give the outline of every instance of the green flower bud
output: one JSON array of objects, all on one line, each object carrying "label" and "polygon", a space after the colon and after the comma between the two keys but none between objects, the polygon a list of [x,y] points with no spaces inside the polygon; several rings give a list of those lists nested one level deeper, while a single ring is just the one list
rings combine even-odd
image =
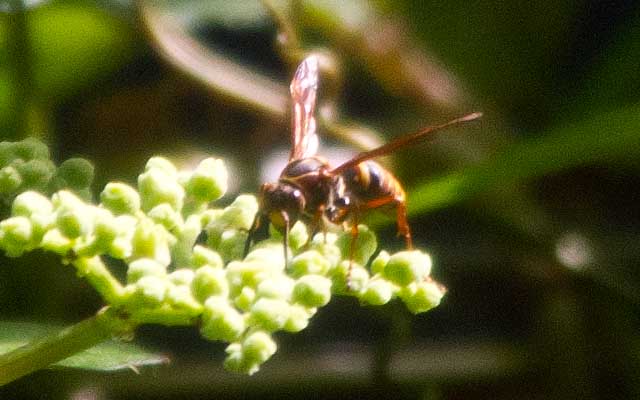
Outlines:
[{"label": "green flower bud", "polygon": [[347,259],[353,258],[351,259],[361,265],[366,265],[368,261],[375,252],[377,248],[377,240],[374,232],[364,225],[358,225],[358,234],[354,244],[353,245],[353,254],[351,254],[352,248],[353,237],[350,232],[346,232],[338,237],[336,244],[341,250],[344,258]]},{"label": "green flower bud", "polygon": [[[253,364],[260,365],[269,359],[277,350],[277,345],[270,335],[268,333],[261,331],[256,331],[247,336],[242,343],[243,355],[246,363]],[[247,372],[250,374],[256,371],[258,371],[253,369]]]},{"label": "green flower bud", "polygon": [[172,230],[177,227],[182,226],[183,222],[182,217],[179,212],[174,209],[167,203],[164,203],[157,205],[147,212],[147,216],[149,217],[157,223],[162,225],[168,230]]},{"label": "green flower bud", "polygon": [[273,265],[267,262],[253,261],[247,261],[241,262],[237,261],[233,261],[226,267],[227,278],[233,290],[246,286],[256,288],[259,283],[271,277],[278,275],[283,267]]},{"label": "green flower bud", "polygon": [[220,209],[206,209],[200,213],[201,221],[202,226],[206,226],[208,231],[210,225],[215,226],[216,222],[222,215],[224,211]]},{"label": "green flower bud", "polygon": [[202,336],[210,340],[234,341],[238,339],[246,329],[244,317],[233,307],[229,303],[226,298],[216,297],[209,297],[204,304],[204,310],[202,314],[202,323],[200,332]]},{"label": "green flower bud", "polygon": [[289,239],[289,244],[291,248],[295,250],[299,250],[303,246],[309,241],[309,235],[308,230],[306,225],[300,221],[297,221],[290,230]]},{"label": "green flower bud", "polygon": [[326,305],[329,301],[331,297],[331,291],[332,281],[324,276],[316,275],[305,275],[297,280],[293,292],[293,300],[297,303],[301,304],[307,307],[318,307]]},{"label": "green flower bud", "polygon": [[164,157],[157,156],[149,159],[145,166],[145,172],[155,170],[162,172],[167,175],[171,177],[177,177],[177,170],[173,163]]},{"label": "green flower bud", "polygon": [[322,275],[326,275],[331,267],[330,262],[317,251],[315,250],[309,250],[295,256],[292,260],[290,264],[291,276],[298,277],[309,274]]},{"label": "green flower bud", "polygon": [[91,214],[87,213],[85,207],[73,210],[69,209],[59,211],[56,216],[56,224],[60,231],[66,236],[73,239],[89,232],[92,228]]},{"label": "green flower bud", "polygon": [[259,283],[256,292],[257,296],[260,297],[276,299],[287,300],[291,297],[295,281],[287,276],[285,275],[279,275],[265,280]]},{"label": "green flower bud", "polygon": [[188,180],[185,187],[188,195],[194,198],[198,201],[205,202],[216,200],[224,195],[227,189],[228,173],[223,161],[218,159],[211,158],[207,158],[200,163]]},{"label": "green flower bud", "polygon": [[14,167],[16,168],[22,179],[23,184],[22,187],[37,190],[45,190],[56,168],[50,160],[38,160],[34,159],[23,163],[13,163]]},{"label": "green flower bud", "polygon": [[[192,267],[193,249],[195,243],[202,231],[201,218],[197,215],[189,215],[184,223],[171,229],[174,241],[171,248],[172,257],[174,264],[186,267]],[[180,214],[176,214],[181,220]]]},{"label": "green flower bud", "polygon": [[142,278],[148,276],[152,276],[160,278],[166,277],[166,267],[153,259],[147,258],[142,258],[134,261],[129,264],[127,272],[127,282],[131,284],[138,282]]},{"label": "green flower bud", "polygon": [[112,182],[107,184],[100,195],[100,199],[103,206],[117,215],[124,214],[128,214],[135,215],[140,209],[141,199],[137,191],[132,187],[124,183],[116,182]]},{"label": "green flower bud", "polygon": [[371,279],[365,286],[359,297],[360,301],[364,303],[377,306],[386,304],[393,298],[394,288],[391,283],[383,279]]},{"label": "green flower bud", "polygon": [[312,239],[311,243],[312,247],[319,244],[329,245],[333,245],[337,243],[338,236],[336,233],[332,232],[320,232],[315,235]]},{"label": "green flower bud", "polygon": [[223,211],[218,220],[219,222],[223,223],[226,228],[232,228],[244,230],[250,230],[254,217],[258,210],[258,204],[254,195],[240,195],[227,207]]},{"label": "green flower bud", "polygon": [[233,229],[231,230],[227,230],[223,232],[219,239],[219,243],[217,249],[223,259],[228,260],[240,259],[244,252],[244,248],[248,233],[243,231]]},{"label": "green flower bud", "polygon": [[387,251],[383,250],[382,250],[371,263],[371,273],[374,274],[382,274],[384,270],[384,268],[388,262],[391,256],[390,255]]},{"label": "green flower bud", "polygon": [[412,283],[403,289],[400,293],[401,298],[409,310],[411,312],[415,314],[425,312],[437,306],[446,292],[446,290],[436,282],[430,280],[416,283]]},{"label": "green flower bud", "polygon": [[411,283],[420,281],[430,273],[432,261],[428,254],[415,250],[417,251],[401,251],[391,256],[384,269],[384,276],[394,283],[401,286],[405,286]]},{"label": "green flower bud", "polygon": [[108,254],[117,259],[123,259],[131,257],[133,249],[132,240],[135,232],[138,219],[128,215],[122,215],[115,217],[115,225],[118,229],[117,236],[110,245],[108,252]]},{"label": "green flower bud", "polygon": [[10,194],[15,193],[19,189],[23,182],[22,178],[19,172],[12,166],[6,166],[0,170],[0,193],[6,194]]},{"label": "green flower bud", "polygon": [[275,242],[265,243],[266,241],[259,244],[259,247],[254,248],[246,257],[244,261],[249,262],[255,261],[267,264],[275,271],[283,271],[285,267],[283,246],[281,242]]},{"label": "green flower bud", "polygon": [[72,239],[89,232],[93,229],[93,216],[92,209],[73,193],[64,190],[56,193],[52,196],[52,203],[56,213],[56,217],[55,221],[58,228],[64,235]]},{"label": "green flower bud", "polygon": [[151,220],[143,219],[138,224],[134,232],[132,240],[132,258],[152,258],[164,265],[168,265],[171,261],[168,240],[168,233],[159,225],[154,224]]},{"label": "green flower bud", "polygon": [[101,208],[96,208],[94,211],[94,231],[93,233],[95,237],[96,246],[101,249],[108,250],[114,240],[118,235],[121,228],[117,224],[117,220],[109,210]]},{"label": "green flower bud", "polygon": [[[307,243],[309,238],[308,230],[305,224],[298,220],[290,229],[288,246],[295,250],[299,249]],[[272,225],[270,227],[270,237],[279,241],[282,242],[283,234]]]},{"label": "green flower bud", "polygon": [[30,246],[32,245],[33,233],[32,224],[28,218],[19,216],[9,218],[0,222],[0,245],[9,257],[17,257],[21,255],[26,251],[30,250]]},{"label": "green flower bud", "polygon": [[293,333],[300,332],[308,326],[310,318],[314,315],[317,309],[315,308],[309,308],[302,305],[296,304],[290,305],[289,317],[282,330]]},{"label": "green flower bud", "polygon": [[10,150],[12,158],[18,158],[24,160],[40,159],[45,160],[50,158],[48,146],[44,143],[35,138],[30,137],[16,142],[4,142],[8,143],[7,150]]},{"label": "green flower bud", "polygon": [[94,166],[87,160],[80,158],[73,158],[63,161],[58,167],[54,179],[58,184],[55,189],[59,190],[64,188],[79,189],[89,188],[94,177]]},{"label": "green flower bud", "polygon": [[172,285],[174,284],[168,286],[166,298],[169,303],[174,307],[193,311],[195,313],[199,313],[203,308],[203,306],[193,298],[189,286],[179,285]]},{"label": "green flower bud", "polygon": [[66,255],[73,246],[73,242],[68,238],[61,233],[59,229],[51,229],[46,232],[43,237],[40,244],[43,249],[49,251],[53,252],[60,255]]},{"label": "green flower bud", "polygon": [[33,242],[39,242],[46,231],[52,228],[54,220],[53,207],[49,199],[36,192],[29,191],[22,193],[15,198],[12,207],[12,214],[15,216],[23,216],[29,218],[32,224],[33,230]]},{"label": "green flower bud", "polygon": [[181,268],[174,271],[170,273],[168,277],[170,282],[175,285],[182,286],[190,286],[195,277],[195,273],[192,269]]},{"label": "green flower bud", "polygon": [[332,272],[331,276],[334,282],[334,286],[337,290],[337,292],[351,294],[360,292],[366,285],[369,279],[369,273],[367,269],[354,262],[350,262],[349,260],[343,260]]},{"label": "green flower bud", "polygon": [[33,191],[28,191],[20,194],[15,198],[12,207],[12,214],[15,216],[21,216],[30,217],[35,214],[51,214],[53,211],[53,206],[51,202],[48,198],[37,192]]},{"label": "green flower bud", "polygon": [[191,290],[196,299],[203,302],[208,298],[212,296],[227,297],[229,293],[229,285],[227,280],[225,271],[220,268],[216,268],[206,265],[195,271],[195,275],[191,283]]},{"label": "green flower bud", "polygon": [[256,293],[254,289],[245,286],[241,289],[239,294],[234,298],[234,302],[235,306],[244,311],[249,311],[251,308],[256,298]]},{"label": "green flower bud", "polygon": [[[331,270],[337,267],[343,257],[342,252],[339,247],[335,245],[336,234],[327,234],[328,240],[326,244],[322,241],[316,242],[315,239],[311,246],[311,250],[315,250],[319,252],[329,263]],[[334,238],[333,243],[331,242],[331,238]],[[316,235],[316,239],[317,237],[320,235]]]},{"label": "green flower bud", "polygon": [[289,318],[290,304],[283,300],[264,298],[260,298],[252,305],[250,312],[250,318],[251,324],[259,326],[268,331],[275,331],[281,329],[285,324]]},{"label": "green flower bud", "polygon": [[184,189],[176,180],[176,176],[171,176],[160,170],[153,168],[138,176],[138,187],[142,203],[143,210],[149,210],[158,205],[163,203],[167,203],[178,212],[183,208],[185,194]]},{"label": "green flower bud", "polygon": [[51,200],[55,210],[64,209],[72,209],[78,207],[86,206],[86,202],[71,191],[65,190],[61,190],[55,193],[54,193]]},{"label": "green flower bud", "polygon": [[206,247],[199,245],[195,245],[192,252],[191,264],[196,268],[198,268],[206,265],[215,268],[223,268],[224,264],[222,259],[218,253],[213,250]]},{"label": "green flower bud", "polygon": [[135,284],[135,299],[134,303],[140,304],[143,307],[153,308],[161,305],[165,299],[167,291],[167,286],[168,282],[164,279],[156,276],[143,276]]},{"label": "green flower bud", "polygon": [[227,354],[224,363],[224,367],[229,371],[240,373],[247,373],[249,369],[245,367],[245,362],[244,357],[242,351],[242,347],[240,343],[232,343],[224,350]]}]

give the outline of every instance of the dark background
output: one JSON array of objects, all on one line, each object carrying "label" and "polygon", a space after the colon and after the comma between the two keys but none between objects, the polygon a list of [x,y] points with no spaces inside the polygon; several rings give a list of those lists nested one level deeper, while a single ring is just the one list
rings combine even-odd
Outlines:
[{"label": "dark background", "polygon": [[[321,104],[337,100],[333,115],[319,130],[329,148],[343,147],[365,126],[380,133],[372,139],[384,141],[426,125],[474,111],[484,111],[484,120],[443,134],[433,142],[402,151],[389,161],[410,195],[410,221],[417,245],[434,257],[434,277],[449,288],[441,306],[426,314],[412,317],[399,302],[376,308],[359,306],[352,298],[335,298],[300,335],[278,334],[278,353],[252,378],[222,371],[223,345],[202,340],[194,328],[142,327],[135,342],[172,357],[172,365],[131,372],[40,371],[0,389],[1,398],[139,399],[144,398],[261,398],[606,399],[640,398],[639,265],[640,257],[640,93],[640,6],[632,1],[372,1],[350,0],[302,2],[290,16],[305,49],[327,48],[342,72],[342,85],[330,76],[322,76]],[[289,118],[277,102],[287,98],[286,88],[296,61],[276,51],[276,25],[258,2],[194,1],[46,1],[20,8],[20,1],[0,0],[0,134],[7,140],[34,135],[49,143],[56,161],[81,155],[96,165],[95,194],[109,179],[134,182],[150,155],[163,154],[186,166],[210,154],[227,159],[235,183],[223,204],[239,192],[255,192],[268,169],[265,163],[271,152],[288,150]],[[95,313],[101,300],[71,269],[42,253],[18,260],[3,260],[0,270],[0,316],[5,319],[72,324]],[[256,98],[256,91],[221,90],[219,78],[246,69],[257,75],[248,80],[274,94],[274,98]],[[374,219],[385,248],[401,249],[392,220]]]}]

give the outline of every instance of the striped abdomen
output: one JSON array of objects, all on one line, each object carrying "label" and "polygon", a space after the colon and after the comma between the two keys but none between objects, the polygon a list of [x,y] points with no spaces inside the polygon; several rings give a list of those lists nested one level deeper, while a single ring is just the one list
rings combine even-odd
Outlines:
[{"label": "striped abdomen", "polygon": [[352,196],[352,200],[354,200],[367,208],[375,208],[379,205],[373,204],[367,207],[367,203],[378,202],[382,205],[391,202],[404,202],[406,197],[404,190],[401,185],[395,177],[376,162],[370,160],[361,163],[345,171],[342,175],[346,193]]}]

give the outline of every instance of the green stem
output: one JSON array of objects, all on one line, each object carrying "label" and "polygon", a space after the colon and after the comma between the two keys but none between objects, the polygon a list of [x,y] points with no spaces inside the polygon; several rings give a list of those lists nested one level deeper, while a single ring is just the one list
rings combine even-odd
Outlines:
[{"label": "green stem", "polygon": [[13,120],[11,124],[11,129],[3,134],[6,138],[15,139],[26,137],[28,133],[28,111],[31,94],[31,74],[30,51],[27,12],[23,0],[12,0],[9,5],[10,11],[7,37],[8,35],[8,62],[11,79],[13,104]]},{"label": "green stem", "polygon": [[130,321],[139,324],[158,324],[166,326],[191,326],[197,323],[198,318],[202,312],[202,307],[195,307],[190,310],[177,310],[166,307],[164,308],[149,310],[142,310],[134,312],[130,315]]},{"label": "green stem", "polygon": [[118,280],[114,277],[106,266],[98,256],[89,258],[83,257],[74,261],[73,264],[76,268],[79,275],[85,277],[87,280],[96,290],[108,304],[117,304],[123,297],[124,289]]},{"label": "green stem", "polygon": [[95,316],[63,330],[34,341],[5,354],[0,357],[0,387],[21,377],[46,367],[52,364],[96,345],[116,335],[133,330],[133,325],[120,319],[109,309],[104,309]]}]

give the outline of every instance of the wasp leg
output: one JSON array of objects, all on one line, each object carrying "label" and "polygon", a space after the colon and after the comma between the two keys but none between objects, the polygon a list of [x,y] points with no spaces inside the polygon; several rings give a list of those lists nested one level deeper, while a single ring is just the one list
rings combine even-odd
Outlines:
[{"label": "wasp leg", "polygon": [[397,223],[398,235],[404,238],[408,250],[413,249],[411,231],[407,220],[407,216],[406,201],[402,200],[396,199],[395,204],[397,212]]},{"label": "wasp leg", "polygon": [[399,236],[404,238],[408,250],[413,248],[410,228],[407,219],[407,215],[406,200],[402,197],[389,196],[370,201],[365,203],[360,206],[363,209],[373,209],[387,205],[391,205],[396,208],[397,217],[396,215],[398,235]]},{"label": "wasp leg", "polygon": [[289,216],[285,211],[281,211],[281,215],[285,223],[283,235],[283,241],[284,259],[285,269],[288,269],[289,254],[289,243],[290,223]]},{"label": "wasp leg", "polygon": [[303,248],[307,249],[310,245],[313,239],[317,233],[321,230],[325,236],[325,244],[326,242],[326,226],[324,222],[323,218],[322,218],[325,212],[325,206],[321,204],[315,212],[310,224],[309,225],[309,236]]},{"label": "wasp leg", "polygon": [[357,239],[359,234],[358,225],[358,213],[354,212],[352,216],[351,236],[352,236],[350,244],[349,257],[349,263],[347,272],[346,277],[346,285],[347,291],[352,291],[351,282],[351,276],[353,265],[353,261]]},{"label": "wasp leg", "polygon": [[248,234],[245,244],[243,254],[243,258],[247,256],[252,243],[254,241],[256,233],[259,228],[261,224],[262,215],[258,212],[255,216]]}]

